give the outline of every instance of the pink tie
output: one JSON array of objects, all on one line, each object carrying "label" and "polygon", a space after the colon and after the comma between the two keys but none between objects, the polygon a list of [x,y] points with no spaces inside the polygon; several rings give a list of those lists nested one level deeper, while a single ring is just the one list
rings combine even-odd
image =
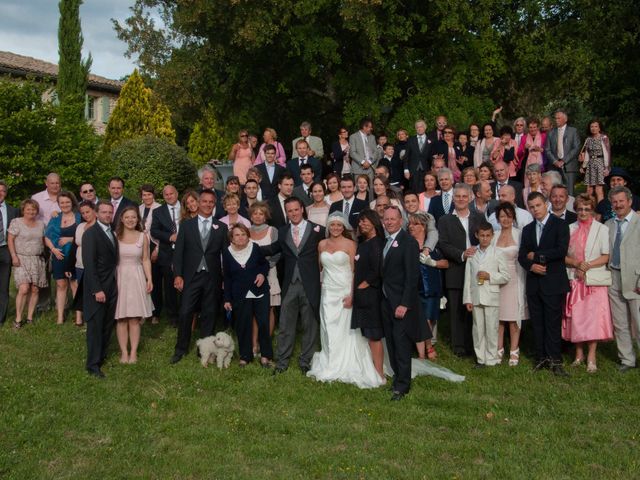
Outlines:
[{"label": "pink tie", "polygon": [[117,209],[117,205],[118,205],[117,201],[112,201],[112,205],[115,211]]},{"label": "pink tie", "polygon": [[296,248],[299,247],[300,244],[299,227],[298,225],[294,225],[293,228],[293,240],[296,247]]}]

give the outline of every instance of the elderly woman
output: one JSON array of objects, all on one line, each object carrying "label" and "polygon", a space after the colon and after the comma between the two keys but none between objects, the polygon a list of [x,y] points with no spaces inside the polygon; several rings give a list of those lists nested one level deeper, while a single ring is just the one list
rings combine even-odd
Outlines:
[{"label": "elderly woman", "polygon": [[20,208],[21,216],[12,220],[7,229],[7,243],[13,267],[14,282],[17,288],[16,303],[16,319],[13,325],[15,329],[22,328],[22,317],[27,297],[29,298],[26,321],[27,325],[32,323],[39,296],[39,289],[47,287],[46,267],[43,256],[44,250],[44,224],[42,220],[38,220],[39,206],[35,200],[28,199],[23,201]]},{"label": "elderly woman", "polygon": [[528,195],[532,192],[541,192],[541,186],[542,178],[541,165],[537,163],[532,163],[527,166],[525,170],[525,186],[523,189],[523,200],[526,206]]},{"label": "elderly woman", "polygon": [[429,334],[425,341],[416,343],[416,347],[420,358],[434,360],[438,357],[432,345],[431,334],[439,318],[440,312],[440,300],[443,290],[441,274],[439,270],[448,268],[449,264],[442,256],[438,249],[430,250],[424,246],[427,239],[427,231],[429,220],[428,214],[421,212],[408,214],[408,231],[422,248],[419,259],[421,274],[421,281],[419,288],[424,318]]},{"label": "elderly woman", "polygon": [[604,199],[604,191],[605,177],[608,176],[611,163],[611,149],[609,139],[603,130],[602,123],[598,120],[592,120],[589,125],[589,130],[580,157],[581,165],[581,171],[584,175],[584,183],[587,187],[587,192],[591,195],[595,194],[598,203]]},{"label": "elderly woman", "polygon": [[563,339],[576,344],[576,350],[574,366],[582,365],[585,361],[584,344],[588,347],[587,359],[587,372],[592,373],[597,372],[596,353],[598,341],[606,341],[614,338],[607,286],[589,286],[589,272],[592,272],[593,277],[606,275],[606,268],[609,258],[609,232],[607,227],[594,220],[595,202],[589,194],[579,194],[574,203],[578,221],[570,225],[570,239],[568,252],[565,260],[570,281],[570,291],[567,296],[563,321],[562,334]]},{"label": "elderly woman", "polygon": [[233,164],[233,174],[239,178],[241,186],[245,184],[247,177],[247,171],[253,166],[254,156],[252,148],[249,142],[249,131],[242,129],[238,134],[238,142],[233,145],[229,155],[229,159]]},{"label": "elderly woman", "polygon": [[461,180],[466,184],[472,187],[480,181],[478,171],[473,167],[466,167],[462,172]]},{"label": "elderly woman", "polygon": [[224,209],[227,213],[227,215],[221,218],[220,221],[230,227],[230,226],[234,224],[239,223],[245,225],[248,229],[251,225],[250,221],[238,213],[240,208],[240,198],[237,194],[231,193],[227,193],[223,198],[223,203]]},{"label": "elderly woman", "polygon": [[485,181],[494,182],[494,172],[493,165],[489,162],[483,162],[478,168],[478,176],[480,181]]},{"label": "elderly woman", "polygon": [[63,191],[58,194],[58,203],[60,210],[60,214],[49,221],[45,233],[45,243],[51,251],[51,260],[52,276],[56,282],[56,298],[57,324],[63,324],[68,288],[72,290],[72,295],[75,295],[77,288],[75,269],[75,231],[81,220],[80,214],[75,211],[77,204],[75,196],[69,192]]},{"label": "elderly woman", "polygon": [[495,214],[501,228],[493,238],[492,243],[498,253],[502,254],[506,260],[510,280],[500,288],[500,297],[498,339],[498,355],[501,360],[504,354],[504,334],[506,325],[509,324],[510,347],[509,366],[517,366],[519,362],[519,344],[521,321],[529,318],[525,292],[526,272],[520,265],[517,259],[520,245],[521,231],[513,225],[516,215],[514,205],[504,202],[496,207]]},{"label": "elderly woman", "polygon": [[261,365],[265,368],[270,368],[273,355],[271,337],[269,331],[269,286],[267,278],[270,267],[268,262],[257,245],[251,241],[249,228],[242,224],[238,223],[231,225],[229,232],[230,245],[223,250],[224,294],[224,307],[226,311],[233,312],[235,329],[238,341],[240,357],[239,366],[244,367],[253,360],[252,339],[252,323],[255,316],[258,327],[258,337],[260,345]]},{"label": "elderly woman", "polygon": [[281,143],[277,141],[277,135],[276,131],[272,128],[265,128],[263,135],[263,142],[260,147],[255,163],[256,165],[265,162],[264,153],[264,148],[268,145],[273,145],[276,149],[276,162],[280,165],[284,167],[286,166],[286,157],[284,149]]}]

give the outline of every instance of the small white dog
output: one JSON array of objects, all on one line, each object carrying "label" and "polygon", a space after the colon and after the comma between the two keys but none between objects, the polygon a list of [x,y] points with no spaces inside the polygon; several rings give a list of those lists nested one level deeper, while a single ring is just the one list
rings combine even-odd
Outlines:
[{"label": "small white dog", "polygon": [[214,363],[215,360],[219,369],[225,368],[229,368],[235,347],[232,337],[228,334],[224,332],[219,332],[215,335],[197,340],[196,344],[199,350],[202,366],[206,368],[209,363]]}]

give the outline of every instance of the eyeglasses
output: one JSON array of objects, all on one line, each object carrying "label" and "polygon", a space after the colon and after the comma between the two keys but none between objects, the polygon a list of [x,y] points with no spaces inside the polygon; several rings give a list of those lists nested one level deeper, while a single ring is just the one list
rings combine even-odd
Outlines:
[{"label": "eyeglasses", "polygon": [[83,190],[81,193],[85,194],[90,193],[94,193],[95,190],[93,189],[86,189],[88,190]]},{"label": "eyeglasses", "polygon": [[453,131],[449,130],[445,130],[444,133],[445,134],[453,134]]},{"label": "eyeglasses", "polygon": [[248,135],[246,134],[242,134],[241,133],[240,138],[248,138]]},{"label": "eyeglasses", "polygon": [[589,207],[578,207],[580,208],[576,208],[576,212],[590,212],[593,210]]}]

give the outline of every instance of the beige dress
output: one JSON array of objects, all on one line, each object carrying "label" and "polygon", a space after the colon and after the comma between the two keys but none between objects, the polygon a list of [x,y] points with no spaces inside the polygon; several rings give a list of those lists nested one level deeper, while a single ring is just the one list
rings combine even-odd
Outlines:
[{"label": "beige dress", "polygon": [[44,257],[43,259],[44,246],[43,242],[45,226],[41,220],[36,220],[34,227],[28,227],[24,222],[22,218],[16,218],[11,221],[7,232],[15,237],[15,242],[14,242],[16,253],[20,261],[20,267],[13,267],[13,272],[14,280],[16,285],[27,284],[32,284],[40,288],[44,288],[48,285]]},{"label": "beige dress", "polygon": [[116,319],[131,318],[146,318],[152,316],[153,308],[153,304],[150,295],[146,291],[146,279],[142,263],[143,255],[144,240],[145,234],[141,232],[138,241],[133,244],[124,243],[119,241],[119,261],[117,269],[117,276],[118,296],[115,317]]}]

